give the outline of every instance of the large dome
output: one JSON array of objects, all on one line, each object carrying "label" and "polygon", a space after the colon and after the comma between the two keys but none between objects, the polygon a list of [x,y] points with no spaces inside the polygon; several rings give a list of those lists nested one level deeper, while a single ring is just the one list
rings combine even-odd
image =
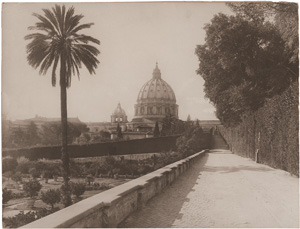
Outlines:
[{"label": "large dome", "polygon": [[135,106],[135,119],[140,118],[145,118],[153,120],[158,120],[164,118],[168,113],[178,118],[178,106],[176,103],[176,99],[175,94],[173,90],[168,83],[161,78],[161,73],[158,67],[157,62],[154,71],[153,69],[152,79],[145,83],[140,90],[137,99],[137,103]]},{"label": "large dome", "polygon": [[145,83],[140,90],[139,94],[138,95],[137,102],[146,102],[159,100],[160,101],[164,101],[168,103],[176,103],[176,99],[175,94],[173,90],[169,85],[168,83],[161,79],[161,75],[160,70],[159,71],[157,64],[156,67],[153,72],[153,76],[152,79]]}]

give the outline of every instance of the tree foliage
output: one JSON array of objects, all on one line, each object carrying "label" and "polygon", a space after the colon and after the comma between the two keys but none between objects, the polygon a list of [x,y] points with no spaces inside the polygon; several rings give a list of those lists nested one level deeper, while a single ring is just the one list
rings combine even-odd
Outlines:
[{"label": "tree foliage", "polygon": [[40,137],[39,137],[37,125],[36,125],[32,120],[27,128],[27,145],[28,145],[32,146],[38,144],[36,143],[40,143]]},{"label": "tree foliage", "polygon": [[117,137],[118,139],[122,139],[123,137],[122,131],[120,126],[118,122],[117,129]]},{"label": "tree foliage", "polygon": [[298,58],[299,48],[298,44],[299,40],[298,29],[298,3],[278,2],[262,2],[258,3],[250,2],[241,2],[239,3],[227,3],[228,6],[237,14],[243,17],[248,20],[253,21],[260,23],[267,21],[273,21],[277,30],[278,30],[285,44],[286,52],[287,56],[291,63],[298,63]]},{"label": "tree foliage", "polygon": [[159,137],[160,134],[159,129],[158,122],[156,121],[153,135],[155,137]]},{"label": "tree foliage", "polygon": [[[61,145],[62,131],[61,123],[53,121],[54,122],[48,122],[42,125],[41,138],[41,140],[43,145]],[[87,131],[88,131],[86,124],[82,123],[76,123],[68,122],[68,142],[69,144],[74,142],[76,138]]]},{"label": "tree foliage", "polygon": [[85,187],[85,184],[83,183],[71,183],[70,185],[71,189],[71,193],[77,197],[78,199],[83,193],[84,195],[85,189],[86,191]]},{"label": "tree foliage", "polygon": [[59,189],[50,189],[44,192],[41,192],[41,200],[45,203],[50,205],[53,210],[54,208],[54,204],[59,203],[61,199],[61,194]]},{"label": "tree foliage", "polygon": [[17,160],[14,158],[10,157],[6,157],[2,159],[2,172],[4,173],[10,171],[14,171],[18,165]]},{"label": "tree foliage", "polygon": [[[285,43],[280,33],[274,24],[268,21],[264,21],[259,17],[253,17],[253,20],[240,15],[234,16],[229,16],[220,13],[213,18],[210,23],[205,26],[206,35],[205,44],[197,46],[196,53],[200,62],[197,73],[201,75],[205,81],[205,94],[216,107],[216,114],[223,124],[228,125],[234,125],[240,122],[242,117],[246,112],[256,110],[264,104],[265,100],[283,91],[289,86],[291,81],[297,79],[298,74],[293,64],[287,56]],[[251,11],[251,8],[245,8],[252,13],[256,10]]]},{"label": "tree foliage", "polygon": [[174,116],[169,114],[162,120],[162,123],[161,136],[168,136],[172,135],[181,134],[185,131],[185,125],[183,121],[178,119]]},{"label": "tree foliage", "polygon": [[204,134],[202,128],[199,126],[191,126],[185,131],[184,135],[178,138],[176,143],[177,149],[184,157],[188,156],[199,151],[203,149],[204,145]]},{"label": "tree foliage", "polygon": [[2,201],[5,205],[11,198],[12,200],[13,196],[12,191],[7,189],[8,188],[4,188],[3,190],[2,188]]},{"label": "tree foliage", "polygon": [[26,193],[32,198],[38,195],[38,192],[41,190],[42,186],[39,182],[40,181],[35,180],[31,180],[29,181],[24,183],[23,188]]}]

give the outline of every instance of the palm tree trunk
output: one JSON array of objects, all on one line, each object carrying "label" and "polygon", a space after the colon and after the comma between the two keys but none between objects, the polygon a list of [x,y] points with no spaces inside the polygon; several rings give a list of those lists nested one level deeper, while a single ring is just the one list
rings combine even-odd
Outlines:
[{"label": "palm tree trunk", "polygon": [[67,93],[66,72],[66,68],[64,55],[62,53],[61,58],[60,78],[61,100],[61,114],[62,136],[62,158],[61,156],[63,167],[63,175],[64,183],[63,198],[63,202],[65,206],[67,206],[71,205],[70,189],[69,182],[70,173],[69,164],[69,157],[67,143],[67,130],[68,126],[67,117]]}]

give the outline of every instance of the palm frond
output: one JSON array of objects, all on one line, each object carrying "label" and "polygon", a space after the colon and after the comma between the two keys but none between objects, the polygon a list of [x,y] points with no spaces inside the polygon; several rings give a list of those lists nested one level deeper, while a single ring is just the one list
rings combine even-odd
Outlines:
[{"label": "palm frond", "polygon": [[53,25],[47,18],[35,13],[33,13],[33,16],[37,17],[41,22],[36,23],[36,28],[39,30],[54,31],[56,31],[55,27]]},{"label": "palm frond", "polygon": [[100,45],[100,41],[99,40],[94,38],[90,36],[82,35],[84,34],[79,35],[75,34],[77,35],[72,35],[75,37],[75,41],[78,42],[82,42],[88,44],[86,43],[90,42]]},{"label": "palm frond", "polygon": [[46,17],[52,24],[55,30],[55,32],[58,36],[60,34],[58,21],[57,20],[55,16],[51,11],[47,9],[43,9],[43,11]]},{"label": "palm frond", "polygon": [[30,43],[27,46],[27,51],[28,55],[27,58],[28,62],[31,66],[35,68],[39,67],[39,66],[45,57],[48,55],[49,51],[49,42],[43,40],[37,39],[35,40],[34,40]]},{"label": "palm frond", "polygon": [[65,12],[65,6],[63,5],[62,7],[58,5],[54,5],[56,6],[52,8],[58,22],[59,28],[61,35],[65,34],[64,33],[64,28]]},{"label": "palm frond", "polygon": [[80,46],[81,49],[83,49],[88,52],[92,55],[97,56],[100,52],[98,49],[93,46],[85,44],[74,44],[75,48],[76,47]]},{"label": "palm frond", "polygon": [[93,23],[89,23],[87,24],[83,24],[76,27],[71,31],[70,30],[70,34],[74,34],[83,29],[89,28],[93,25],[95,24]]},{"label": "palm frond", "polygon": [[52,64],[54,59],[55,59],[55,53],[56,55],[55,48],[56,47],[51,46],[49,49],[51,50],[49,51],[47,56],[44,59],[41,64],[39,73],[42,75],[45,75]]},{"label": "palm frond", "polygon": [[78,25],[80,21],[83,17],[83,15],[76,15],[72,17],[71,17],[69,21],[68,26],[66,30],[66,34],[69,34],[70,32],[71,31]]}]

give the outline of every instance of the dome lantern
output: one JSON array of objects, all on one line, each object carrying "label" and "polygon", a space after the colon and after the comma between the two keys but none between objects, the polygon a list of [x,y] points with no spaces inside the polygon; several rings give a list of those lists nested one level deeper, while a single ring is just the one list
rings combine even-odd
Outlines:
[{"label": "dome lantern", "polygon": [[158,64],[156,61],[156,66],[154,70],[153,69],[153,73],[152,76],[153,74],[153,79],[161,79],[161,73],[159,67],[158,69]]}]

